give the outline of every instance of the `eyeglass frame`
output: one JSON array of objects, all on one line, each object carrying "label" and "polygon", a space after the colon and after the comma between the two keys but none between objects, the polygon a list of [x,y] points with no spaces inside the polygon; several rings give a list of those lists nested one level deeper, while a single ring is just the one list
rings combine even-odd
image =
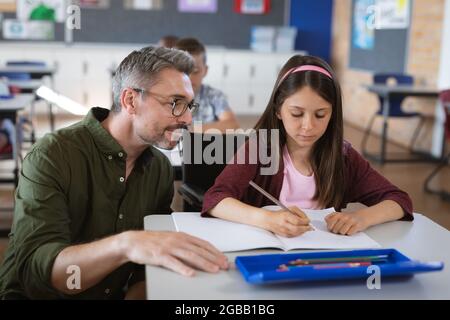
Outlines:
[{"label": "eyeglass frame", "polygon": [[[190,102],[184,102],[184,100],[185,99],[179,98],[174,98],[173,102],[171,102],[172,106],[172,115],[175,117],[180,117],[184,115],[189,108],[190,113],[192,114],[195,110],[199,108],[199,103],[197,103],[193,100]],[[151,92],[148,90],[140,88],[134,88],[133,86],[132,90],[139,93],[143,94],[147,94],[157,96],[162,96],[158,94]],[[178,115],[175,114],[175,112],[176,104],[181,101],[185,103],[184,104],[183,111]],[[156,100],[162,104],[157,98]]]}]

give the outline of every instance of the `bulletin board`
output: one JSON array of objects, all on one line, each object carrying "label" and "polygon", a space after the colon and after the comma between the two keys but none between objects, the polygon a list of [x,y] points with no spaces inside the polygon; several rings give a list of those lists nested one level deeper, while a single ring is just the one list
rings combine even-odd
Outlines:
[{"label": "bulletin board", "polygon": [[[352,19],[351,23],[352,29],[350,43],[349,67],[355,69],[360,69],[380,73],[386,72],[393,73],[404,73],[407,60],[407,55],[409,43],[409,34],[410,30],[409,23],[406,28],[378,29],[373,30],[373,34],[369,35],[366,41],[362,40],[359,44],[355,42],[355,37],[359,36],[355,33],[359,32],[355,26],[355,19],[358,19],[355,14],[355,7],[360,0],[352,0]],[[411,18],[413,4],[413,0],[410,0],[409,11],[409,21]]]}]

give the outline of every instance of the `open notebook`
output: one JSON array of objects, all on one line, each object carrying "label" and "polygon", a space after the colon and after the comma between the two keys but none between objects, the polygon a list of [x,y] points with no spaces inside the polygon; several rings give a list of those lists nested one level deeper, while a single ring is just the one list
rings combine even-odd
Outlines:
[{"label": "open notebook", "polygon": [[[268,231],[255,227],[238,223],[231,222],[215,218],[202,218],[199,213],[188,213],[176,212],[172,213],[173,220],[177,231],[181,231],[205,240],[209,242],[222,252],[227,252],[263,248],[278,248],[286,251],[294,249],[345,249],[368,248],[379,248],[380,245],[363,232],[358,233],[352,236],[346,236],[334,234],[328,231],[324,219],[326,215],[335,211],[334,208],[320,210],[303,210],[310,219],[312,224],[316,230],[308,232],[300,236],[292,238],[288,238],[276,235]],[[267,209],[274,210],[279,208],[275,206],[268,206]]]}]

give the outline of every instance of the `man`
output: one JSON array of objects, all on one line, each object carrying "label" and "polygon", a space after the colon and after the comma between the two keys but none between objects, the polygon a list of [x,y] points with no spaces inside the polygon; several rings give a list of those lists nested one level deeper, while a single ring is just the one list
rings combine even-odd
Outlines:
[{"label": "man", "polygon": [[225,95],[219,90],[211,87],[202,83],[208,71],[208,67],[206,63],[206,50],[203,44],[195,38],[184,38],[176,41],[175,48],[188,52],[193,58],[195,62],[194,69],[190,76],[195,95],[195,99],[199,104],[199,108],[193,113],[194,131],[197,127],[196,124],[202,124],[202,132],[212,128],[218,129],[224,133],[227,129],[237,129],[239,126],[235,116],[229,105]]},{"label": "man", "polygon": [[152,147],[173,148],[177,142],[172,136],[190,123],[193,104],[193,91],[188,75],[194,66],[191,57],[181,51],[164,48],[147,47],[133,52],[121,62],[114,77],[113,89],[114,103],[112,109],[93,108],[83,121],[42,138],[25,158],[16,193],[14,220],[9,244],[0,273],[0,298],[44,298],[111,299],[135,297],[137,293],[142,293],[145,264],[159,265],[188,276],[194,275],[194,268],[214,273],[227,268],[226,257],[206,242],[182,233],[142,231],[144,215],[158,213],[169,213],[173,192],[172,168],[166,157]]}]

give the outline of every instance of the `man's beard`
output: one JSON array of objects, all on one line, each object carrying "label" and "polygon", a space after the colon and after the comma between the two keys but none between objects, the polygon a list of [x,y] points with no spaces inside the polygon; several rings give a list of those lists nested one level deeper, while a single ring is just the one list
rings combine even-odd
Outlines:
[{"label": "man's beard", "polygon": [[[152,145],[162,149],[166,149],[168,150],[172,149],[176,146],[182,135],[182,130],[189,128],[184,124],[180,124],[167,127],[156,137],[151,138],[147,138],[141,137],[144,141],[150,145]],[[171,133],[169,140],[166,136],[166,131]]]}]

